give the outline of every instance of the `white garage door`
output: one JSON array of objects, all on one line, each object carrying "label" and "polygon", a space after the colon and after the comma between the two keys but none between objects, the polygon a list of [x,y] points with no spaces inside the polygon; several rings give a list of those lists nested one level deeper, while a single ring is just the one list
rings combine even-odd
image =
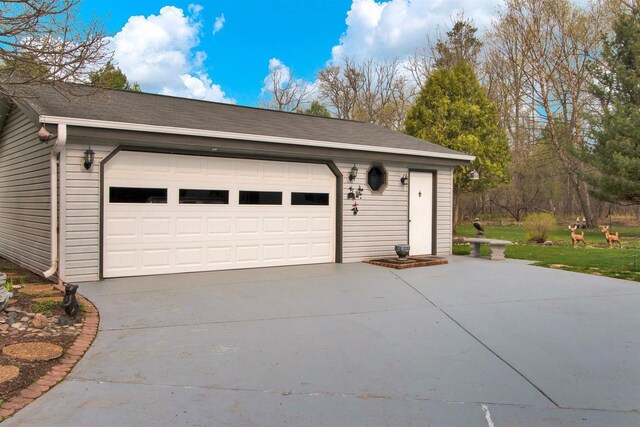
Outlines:
[{"label": "white garage door", "polygon": [[115,277],[170,273],[333,262],[335,250],[336,179],[327,165],[120,151],[104,167],[103,277]]}]

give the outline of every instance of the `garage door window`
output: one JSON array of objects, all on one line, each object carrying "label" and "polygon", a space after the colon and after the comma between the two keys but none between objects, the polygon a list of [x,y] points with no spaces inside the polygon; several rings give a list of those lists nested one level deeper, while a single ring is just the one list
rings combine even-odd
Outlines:
[{"label": "garage door window", "polygon": [[329,193],[311,193],[291,192],[291,205],[329,205]]},{"label": "garage door window", "polygon": [[144,188],[122,187],[109,187],[109,203],[154,203],[167,204],[167,188]]},{"label": "garage door window", "polygon": [[242,205],[282,205],[282,192],[256,191],[239,191],[239,203]]},{"label": "garage door window", "polygon": [[191,189],[179,189],[179,204],[229,204],[229,190],[213,190]]}]

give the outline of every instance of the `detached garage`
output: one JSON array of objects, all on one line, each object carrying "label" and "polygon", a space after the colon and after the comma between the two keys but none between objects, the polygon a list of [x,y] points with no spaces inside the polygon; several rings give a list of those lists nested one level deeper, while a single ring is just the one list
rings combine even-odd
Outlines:
[{"label": "detached garage", "polygon": [[370,124],[148,94],[73,86],[69,89],[76,97],[66,97],[47,87],[0,104],[0,255],[36,272],[65,282],[98,280],[103,278],[337,262],[353,262],[393,255],[394,244],[410,243],[412,254],[448,255],[451,251],[452,183],[453,167],[469,164],[473,157]]}]

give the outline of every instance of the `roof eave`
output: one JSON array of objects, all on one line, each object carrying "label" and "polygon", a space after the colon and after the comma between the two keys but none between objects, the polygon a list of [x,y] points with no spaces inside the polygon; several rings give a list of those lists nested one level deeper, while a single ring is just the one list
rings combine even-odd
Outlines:
[{"label": "roof eave", "polygon": [[94,128],[113,129],[132,131],[181,135],[217,138],[223,138],[235,140],[248,140],[288,145],[303,145],[337,149],[367,151],[398,154],[454,160],[468,162],[475,160],[475,156],[459,153],[446,153],[399,148],[352,144],[342,142],[324,141],[264,135],[207,130],[142,124],[67,117],[40,115],[40,123],[47,124],[65,124],[69,126],[74,126]]}]

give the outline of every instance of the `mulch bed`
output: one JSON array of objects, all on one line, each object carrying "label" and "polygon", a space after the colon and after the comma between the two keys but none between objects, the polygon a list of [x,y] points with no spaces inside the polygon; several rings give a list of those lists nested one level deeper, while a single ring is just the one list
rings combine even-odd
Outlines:
[{"label": "mulch bed", "polygon": [[[20,394],[21,390],[31,385],[45,375],[51,368],[60,362],[55,359],[47,361],[30,361],[7,357],[0,352],[0,365],[12,365],[20,368],[20,375],[15,379],[6,383],[0,383],[0,399],[7,401],[12,397]],[[67,336],[53,337],[47,338],[47,342],[54,343],[64,348],[69,348],[75,340],[75,337]],[[36,341],[26,341],[18,338],[14,338],[9,340],[4,346],[25,342],[38,342]]]},{"label": "mulch bed", "polygon": [[[13,280],[14,288],[14,296],[4,311],[0,311],[0,366],[14,366],[20,369],[19,375],[14,379],[0,383],[0,421],[13,414],[56,385],[67,375],[90,346],[97,332],[99,319],[97,311],[91,302],[77,293],[76,297],[82,309],[75,319],[70,319],[60,305],[65,290],[28,271],[18,267],[0,257],[0,272],[7,273],[7,278]],[[33,356],[45,356],[44,351],[58,346],[62,347],[62,356],[49,360],[32,361],[10,356],[18,354],[11,353],[9,346],[22,343],[48,343],[56,346],[36,345],[26,352]],[[42,320],[43,315],[45,319],[45,328],[36,328],[34,320]]]}]

